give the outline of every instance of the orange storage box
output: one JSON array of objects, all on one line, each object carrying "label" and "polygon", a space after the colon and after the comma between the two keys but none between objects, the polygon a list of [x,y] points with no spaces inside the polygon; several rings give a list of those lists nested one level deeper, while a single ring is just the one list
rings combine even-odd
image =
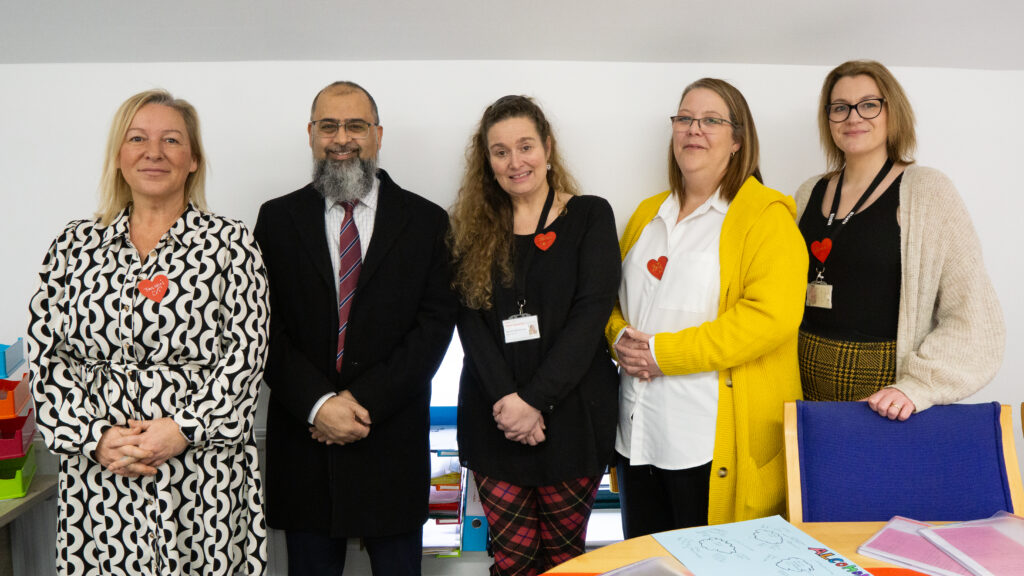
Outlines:
[{"label": "orange storage box", "polygon": [[24,414],[23,410],[28,403],[29,395],[28,375],[26,374],[20,381],[14,380],[0,380],[0,419],[16,418]]}]

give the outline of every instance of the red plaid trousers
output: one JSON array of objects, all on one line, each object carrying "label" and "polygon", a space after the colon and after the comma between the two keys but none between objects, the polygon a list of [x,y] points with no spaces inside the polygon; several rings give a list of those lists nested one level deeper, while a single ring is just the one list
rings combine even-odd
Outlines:
[{"label": "red plaid trousers", "polygon": [[490,570],[491,576],[535,576],[584,552],[587,525],[596,496],[601,476],[574,479],[549,486],[522,487],[474,473],[484,511],[487,518],[495,560]]}]

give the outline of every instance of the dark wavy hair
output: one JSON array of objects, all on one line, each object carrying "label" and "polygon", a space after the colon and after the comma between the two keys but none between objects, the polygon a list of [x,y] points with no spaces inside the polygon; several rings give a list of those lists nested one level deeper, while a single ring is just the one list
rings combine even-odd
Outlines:
[{"label": "dark wavy hair", "polygon": [[532,122],[549,157],[550,168],[547,172],[547,184],[555,191],[578,195],[579,191],[577,183],[567,170],[559,153],[555,136],[541,108],[530,97],[515,95],[499,98],[485,110],[475,133],[472,137],[466,151],[466,169],[461,182],[457,198],[451,209],[451,226],[448,241],[453,260],[454,270],[452,285],[465,305],[474,309],[489,309],[493,304],[493,282],[495,273],[503,286],[510,286],[512,281],[513,211],[510,197],[499,185],[490,164],[487,137],[489,130],[497,123],[512,118],[526,118]]}]

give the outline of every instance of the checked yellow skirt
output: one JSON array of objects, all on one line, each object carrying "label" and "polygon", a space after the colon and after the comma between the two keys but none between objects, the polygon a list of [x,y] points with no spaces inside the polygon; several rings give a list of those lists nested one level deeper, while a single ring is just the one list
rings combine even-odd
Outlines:
[{"label": "checked yellow skirt", "polygon": [[805,400],[820,401],[855,401],[864,399],[879,390],[894,383],[896,374],[896,341],[862,342],[835,340],[800,330],[798,344],[799,365]]}]

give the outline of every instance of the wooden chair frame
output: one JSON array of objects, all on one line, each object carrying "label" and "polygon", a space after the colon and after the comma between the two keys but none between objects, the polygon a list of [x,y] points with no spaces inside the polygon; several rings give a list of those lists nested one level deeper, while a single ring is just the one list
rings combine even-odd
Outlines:
[{"label": "wooden chair frame", "polygon": [[[798,523],[803,522],[802,489],[800,469],[796,403],[791,401],[784,404],[784,446],[786,462],[787,499],[787,514],[789,522]],[[1014,440],[1014,430],[1012,422],[1012,407],[1008,405],[1001,405],[1000,422],[1002,437],[1003,454],[1014,513],[1019,514],[1024,513],[1024,490]],[[1021,406],[1021,418],[1024,423],[1024,402]],[[920,519],[924,520],[942,520],[940,519]]]}]

